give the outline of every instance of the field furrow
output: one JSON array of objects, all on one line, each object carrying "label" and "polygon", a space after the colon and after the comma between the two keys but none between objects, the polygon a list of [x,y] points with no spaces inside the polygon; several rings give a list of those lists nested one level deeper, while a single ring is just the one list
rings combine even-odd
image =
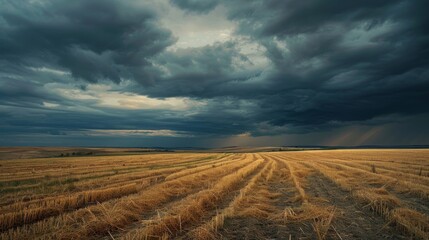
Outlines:
[{"label": "field furrow", "polygon": [[[350,192],[352,197],[358,201],[363,203],[373,211],[379,214],[388,220],[393,222],[403,230],[409,234],[423,239],[429,235],[429,218],[425,215],[415,210],[404,207],[404,205],[399,199],[382,187],[370,187],[361,180],[363,179],[351,174],[345,174],[342,172],[350,172],[350,168],[345,165],[341,172],[341,169],[333,169],[322,165],[328,163],[309,163],[316,169],[327,178],[345,190]],[[414,216],[418,216],[418,225],[401,224],[401,222],[410,222]],[[398,209],[405,209],[406,214],[393,214],[398,211]],[[363,173],[360,170],[359,173]]]},{"label": "field furrow", "polygon": [[[223,168],[215,167],[205,171],[185,176],[171,181],[167,181],[153,186],[146,190],[134,195],[99,204],[56,217],[8,231],[5,234],[20,238],[25,238],[33,234],[55,236],[59,238],[75,238],[89,236],[106,233],[110,231],[119,229],[132,222],[137,221],[140,214],[167,202],[171,199],[176,197],[183,196],[200,188],[208,184],[215,179],[228,173]],[[229,170],[234,171],[252,163],[252,156],[248,155],[245,159],[233,163]],[[46,224],[53,224],[55,227],[48,229],[45,228]]]},{"label": "field furrow", "polygon": [[123,239],[156,239],[167,236],[171,238],[177,237],[190,226],[204,220],[210,216],[216,208],[222,208],[222,204],[229,202],[228,198],[232,198],[234,196],[233,192],[242,185],[246,183],[249,177],[259,168],[263,161],[258,159],[251,164],[237,171],[223,177],[210,188],[202,191],[187,199],[185,199],[172,208],[173,209],[164,216],[153,219],[149,219],[144,226],[123,236]]},{"label": "field furrow", "polygon": [[272,176],[275,169],[276,169],[275,162],[271,160],[267,160],[270,162],[267,162],[261,171],[260,171],[249,180],[244,187],[239,190],[239,192],[229,204],[228,206],[222,209],[217,209],[216,214],[212,216],[210,220],[206,221],[202,224],[193,228],[193,229],[186,233],[186,237],[190,239],[215,239],[219,237],[218,232],[223,226],[226,219],[233,217],[236,213],[237,210],[243,203],[249,194],[253,194],[256,188],[258,183],[263,180],[268,181]]},{"label": "field furrow", "polygon": [[0,162],[0,239],[126,239],[282,239],[352,239],[429,239],[429,149],[371,149],[345,150],[317,150],[241,153],[148,153],[137,155],[62,157],[31,159],[5,160]]}]

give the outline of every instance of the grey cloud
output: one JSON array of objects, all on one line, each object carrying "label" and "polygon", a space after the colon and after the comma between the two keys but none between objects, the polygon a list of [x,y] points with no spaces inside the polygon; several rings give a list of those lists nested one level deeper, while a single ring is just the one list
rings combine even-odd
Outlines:
[{"label": "grey cloud", "polygon": [[207,98],[216,97],[223,94],[220,91],[223,85],[238,79],[232,73],[240,70],[242,64],[249,61],[239,50],[236,42],[226,42],[224,43],[218,43],[198,48],[179,49],[174,51],[168,51],[161,54],[152,61],[158,66],[154,71],[157,71],[157,79],[154,85],[141,89],[142,93],[155,97],[172,97],[177,96],[186,97]]},{"label": "grey cloud", "polygon": [[[267,48],[266,55],[277,69],[277,73],[266,79],[265,84],[271,84],[273,92],[260,98],[259,103],[263,109],[258,116],[258,121],[266,121],[276,126],[288,125],[296,128],[313,129],[318,126],[322,128],[329,122],[343,122],[366,121],[376,117],[394,113],[410,115],[429,111],[424,99],[429,93],[427,52],[429,48],[427,31],[423,28],[429,21],[424,13],[414,10],[427,8],[427,3],[423,1],[362,1],[350,3],[331,1],[283,1],[252,1],[246,5],[242,2],[225,2],[229,9],[229,17],[240,24],[238,33],[250,36]],[[284,49],[278,46],[284,43]]]},{"label": "grey cloud", "polygon": [[[191,62],[201,63],[198,54],[188,55],[181,64],[192,70],[194,65],[208,74],[185,74],[177,72],[146,92],[155,96],[189,96],[214,99],[219,103],[224,102],[223,109],[229,109],[229,99],[246,99],[257,103],[250,109],[242,109],[252,112],[252,119],[257,123],[269,123],[274,129],[278,126],[288,126],[288,131],[305,132],[330,128],[340,125],[369,121],[374,118],[391,114],[412,115],[429,111],[424,99],[429,94],[428,71],[428,32],[426,27],[429,22],[424,12],[417,9],[424,9],[429,5],[424,1],[361,1],[357,2],[317,1],[223,1],[230,19],[239,23],[237,34],[249,37],[265,48],[265,55],[271,62],[274,69],[268,71],[259,82],[250,84],[245,74],[233,71],[226,65],[216,71],[223,74],[210,75],[210,70]],[[167,58],[174,63],[178,58],[173,54]],[[254,126],[241,121],[251,132]],[[213,110],[213,118],[219,113]],[[205,64],[214,61],[206,59]]]},{"label": "grey cloud", "polygon": [[[216,1],[169,1],[186,12],[198,13],[202,16],[222,4],[230,20],[238,24],[232,41],[185,49],[166,48],[176,41],[169,31],[158,26],[158,17],[146,6],[130,2],[108,1],[48,1],[44,4],[3,0],[0,12],[0,52],[2,71],[0,77],[4,84],[0,84],[1,114],[0,121],[8,133],[27,131],[37,133],[57,133],[90,129],[167,129],[192,133],[197,136],[228,136],[249,132],[255,136],[283,134],[306,134],[332,131],[339,135],[336,129],[348,129],[356,125],[363,126],[383,125],[411,119],[420,124],[419,118],[429,112],[426,98],[429,94],[429,19],[426,13],[429,4],[425,0],[361,1],[352,2],[291,0],[287,1],[262,0]],[[112,109],[94,109],[90,113],[71,109],[56,110],[39,107],[45,101],[76,107],[81,103],[61,98],[46,89],[46,82],[75,82],[75,87],[85,90],[86,82],[93,82],[108,80],[119,84],[125,78],[133,81],[122,89],[157,98],[176,97],[187,97],[205,102],[204,107],[183,115],[173,111],[136,111]],[[242,37],[259,47],[259,52],[269,61],[269,65],[262,68],[243,52]],[[39,68],[44,66],[69,72],[72,76],[57,76],[33,72],[29,67]],[[382,118],[383,122],[373,121]]]},{"label": "grey cloud", "polygon": [[324,1],[310,0],[312,1],[277,1],[273,0],[265,1],[258,0],[248,1],[243,0],[239,1],[223,1],[231,9],[229,17],[239,22],[241,26],[241,31],[248,31],[257,36],[266,35],[292,35],[315,32],[328,26],[339,24],[343,24],[352,27],[354,22],[361,21],[366,21],[370,27],[390,18],[389,14],[393,12],[399,7],[397,3],[404,3],[404,1],[395,0],[391,1],[378,0],[374,1],[368,0],[356,2],[340,2],[332,0]]},{"label": "grey cloud", "polygon": [[184,10],[190,12],[201,13],[205,13],[209,12],[215,8],[218,4],[219,0],[170,0],[171,3]]},{"label": "grey cloud", "polygon": [[1,19],[0,30],[2,34],[0,41],[0,58],[22,64],[26,64],[25,60],[30,58],[38,60],[49,66],[60,67],[70,71],[75,78],[81,78],[94,83],[102,78],[118,82],[123,78],[132,79],[139,78],[140,83],[145,81],[141,78],[144,74],[144,66],[150,66],[149,58],[159,53],[175,41],[170,32],[157,26],[157,16],[145,5],[140,5],[131,1],[118,1],[114,0],[102,1],[54,1],[32,2],[23,0],[15,1],[2,0]]}]

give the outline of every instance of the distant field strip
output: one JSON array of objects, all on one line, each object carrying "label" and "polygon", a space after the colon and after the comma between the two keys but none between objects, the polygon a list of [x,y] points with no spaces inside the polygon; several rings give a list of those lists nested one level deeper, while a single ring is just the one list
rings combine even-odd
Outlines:
[{"label": "distant field strip", "polygon": [[392,150],[323,150],[246,153],[164,153],[116,156],[95,156],[5,160],[0,161],[0,239],[246,239],[381,239],[393,236],[397,239],[429,239],[429,150],[424,149]]}]

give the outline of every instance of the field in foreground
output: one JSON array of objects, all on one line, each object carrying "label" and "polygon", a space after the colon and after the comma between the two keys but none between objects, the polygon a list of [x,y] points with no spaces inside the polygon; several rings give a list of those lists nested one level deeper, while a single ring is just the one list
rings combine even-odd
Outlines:
[{"label": "field in foreground", "polygon": [[9,160],[0,161],[0,239],[429,239],[429,150],[339,150],[255,153],[162,153],[127,156],[102,156]]}]

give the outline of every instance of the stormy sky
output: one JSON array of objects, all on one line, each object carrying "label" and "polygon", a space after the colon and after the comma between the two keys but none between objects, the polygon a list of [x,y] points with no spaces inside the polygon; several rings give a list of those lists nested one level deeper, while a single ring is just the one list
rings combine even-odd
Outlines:
[{"label": "stormy sky", "polygon": [[79,0],[0,0],[0,146],[133,146],[190,147],[312,145],[390,145],[429,144],[429,2],[425,0],[375,0],[347,1],[325,0]]}]

